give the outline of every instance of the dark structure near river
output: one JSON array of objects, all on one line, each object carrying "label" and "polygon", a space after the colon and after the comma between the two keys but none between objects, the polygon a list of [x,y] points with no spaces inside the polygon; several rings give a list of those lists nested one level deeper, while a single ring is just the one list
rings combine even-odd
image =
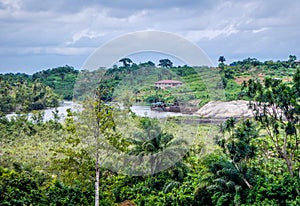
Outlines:
[{"label": "dark structure near river", "polygon": [[196,111],[199,109],[196,107],[188,107],[180,105],[178,102],[176,102],[172,105],[171,106],[167,106],[165,103],[161,102],[155,102],[157,103],[153,103],[151,107],[151,110],[162,112],[171,112],[187,114],[192,114]]}]

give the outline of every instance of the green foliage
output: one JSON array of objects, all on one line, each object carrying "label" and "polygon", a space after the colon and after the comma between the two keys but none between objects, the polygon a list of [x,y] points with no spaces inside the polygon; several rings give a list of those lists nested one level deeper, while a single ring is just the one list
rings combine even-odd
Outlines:
[{"label": "green foliage", "polygon": [[[0,205],[93,205],[95,198],[94,192],[96,145],[100,150],[103,144],[110,144],[121,152],[142,157],[169,149],[168,153],[160,163],[168,163],[184,150],[185,156],[168,169],[152,175],[144,176],[127,176],[104,169],[99,169],[99,189],[100,205],[117,205],[128,199],[138,205],[300,205],[299,190],[299,122],[300,74],[295,58],[292,54],[287,61],[275,62],[270,61],[264,62],[249,58],[224,67],[222,71],[184,66],[183,67],[157,68],[150,62],[137,65],[133,63],[126,66],[116,67],[106,70],[100,85],[95,72],[83,72],[77,94],[83,94],[89,90],[97,90],[98,102],[83,102],[83,111],[77,116],[69,110],[65,121],[60,123],[55,112],[52,120],[46,122],[42,121],[42,113],[35,111],[30,121],[26,114],[10,119],[0,115]],[[132,97],[148,101],[157,95],[166,102],[179,98],[186,101],[193,99],[201,100],[200,104],[219,97],[225,82],[225,92],[227,99],[236,99],[239,85],[235,81],[236,76],[251,75],[253,71],[271,75],[262,83],[259,78],[243,82],[240,97],[249,99],[255,115],[253,119],[238,120],[229,119],[221,125],[217,140],[217,145],[213,143],[212,126],[202,125],[192,148],[187,153],[186,146],[194,125],[186,124],[175,124],[182,119],[177,117],[163,129],[159,120],[134,116],[129,108],[132,102]],[[50,87],[67,80],[69,72],[74,75],[72,68],[64,68],[38,73],[33,81],[32,76],[21,74],[8,74],[0,76],[1,106],[2,110],[7,112],[14,111],[16,107],[21,111],[51,105],[58,98]],[[149,85],[163,77],[177,77],[185,83],[184,87],[154,92]],[[127,97],[124,111],[120,111],[113,106],[105,103],[115,98],[114,94],[122,95]],[[117,130],[119,116],[126,116],[122,135]],[[293,82],[286,82],[282,79],[272,78],[283,73]],[[122,89],[133,89],[137,87],[132,94]],[[216,94],[206,90],[214,87]],[[172,131],[182,130],[179,136]],[[144,78],[127,78],[132,75]],[[137,130],[131,130],[133,125],[137,126]],[[143,82],[151,82],[144,87]],[[220,82],[216,78],[220,73]],[[137,73],[143,68],[142,73]],[[61,90],[60,94],[66,93]]]},{"label": "green foliage", "polygon": [[293,176],[296,168],[298,169],[299,161],[297,157],[299,153],[299,149],[298,139],[300,119],[299,120],[300,110],[299,97],[298,90],[299,82],[297,82],[299,74],[299,68],[294,76],[295,81],[290,84],[286,83],[283,83],[281,79],[276,79],[266,78],[263,85],[258,81],[254,81],[252,80],[248,82],[247,88],[245,93],[254,100],[250,105],[255,114],[255,118],[267,132],[268,137],[275,147],[275,149],[281,157],[285,160],[288,172]]},{"label": "green foliage", "polygon": [[[134,148],[130,151],[130,154],[136,155],[140,155],[155,154],[159,152],[164,150],[167,146],[168,147],[171,142],[174,138],[174,136],[163,131],[161,129],[158,124],[158,121],[152,120],[150,118],[146,117],[141,117],[140,120],[140,126],[142,130],[142,132],[138,134],[135,135],[135,139],[131,139],[132,143],[134,144]],[[183,143],[185,142],[180,142]]]},{"label": "green foliage", "polygon": [[10,85],[9,81],[2,80],[0,83],[0,112],[4,113],[17,112],[27,112],[33,110],[37,110],[44,109],[48,107],[57,107],[59,103],[59,98],[50,87],[46,86],[39,82],[34,82],[30,84],[18,82],[12,83]]},{"label": "green foliage", "polygon": [[91,184],[89,190],[85,190],[86,186],[87,185],[82,185],[82,183],[77,182],[71,186],[67,186],[63,184],[63,183],[56,180],[55,180],[49,188],[47,188],[46,194],[48,198],[47,204],[52,205],[92,205],[93,201],[93,193],[91,192],[92,186]]},{"label": "green foliage", "polygon": [[[32,94],[31,87],[35,87],[36,91],[48,89],[49,90],[56,95],[54,98],[52,94],[46,98],[49,98],[48,104],[52,104],[60,98],[71,100],[73,96],[73,90],[76,79],[79,71],[67,65],[66,66],[45,70],[37,72],[32,75],[22,74],[19,73],[15,74],[0,74],[0,81],[1,87],[0,96],[4,102],[9,103],[15,102],[25,104],[33,100],[30,98],[39,98],[46,91],[42,91],[38,94]],[[5,111],[13,111],[15,108],[12,106],[5,109]],[[9,90],[10,94],[6,99],[4,98],[7,92]],[[41,107],[41,103],[36,103],[34,107]],[[52,105],[46,105],[49,106],[54,106]],[[36,95],[35,97],[32,95]]]},{"label": "green foliage", "polygon": [[282,175],[276,176],[272,174],[268,174],[261,176],[256,176],[256,184],[252,190],[250,190],[247,201],[248,205],[299,205],[300,201],[296,188],[299,188],[300,184],[299,178],[291,178],[287,172]]},{"label": "green foliage", "polygon": [[34,73],[32,76],[33,81],[37,80],[53,89],[55,93],[62,97],[63,99],[70,100],[73,98],[73,91],[75,82],[78,75],[79,71],[74,69],[73,67],[67,65],[65,66],[59,67],[51,69],[41,71],[41,72]]},{"label": "green foliage", "polygon": [[122,62],[124,67],[130,66],[130,65],[132,62],[133,61],[129,58],[123,58],[118,61],[121,62]]},{"label": "green foliage", "polygon": [[46,174],[45,173],[19,168],[15,170],[11,170],[0,167],[0,205],[21,205],[19,206],[26,205],[90,205],[93,198],[90,192],[82,190],[82,185],[78,183],[72,186],[67,186]]},{"label": "green foliage", "polygon": [[202,173],[200,178],[199,183],[195,191],[195,198],[199,201],[200,205],[238,205],[244,200],[247,189],[245,185],[242,180],[239,172],[229,160],[223,155],[219,153],[215,153],[207,156],[203,159],[203,163],[207,168],[201,171]]},{"label": "green foliage", "polygon": [[168,59],[163,59],[159,60],[159,62],[158,66],[160,66],[164,68],[171,68],[173,65],[172,61]]},{"label": "green foliage", "polygon": [[224,63],[226,60],[224,56],[220,56],[218,60],[219,63],[220,61],[219,66],[219,68],[224,69],[225,64]]},{"label": "green foliage", "polygon": [[204,158],[203,163],[208,169],[201,171],[205,173],[200,179],[200,183],[195,191],[196,199],[201,202],[202,205],[239,205],[247,200],[247,193],[253,186],[251,185],[255,183],[253,170],[250,165],[250,160],[255,157],[255,147],[251,144],[252,140],[257,137],[258,133],[254,125],[250,120],[246,120],[240,123],[236,126],[235,120],[231,118],[220,126],[222,137],[217,137],[217,142],[223,150],[223,153],[217,153],[209,155]]},{"label": "green foliage", "polygon": [[5,169],[1,167],[0,170],[0,205],[28,205],[45,204],[46,200],[45,194],[42,194],[42,187],[44,183],[45,185],[46,178],[42,176],[38,173],[34,173],[31,171],[23,171],[20,169],[16,171]]},{"label": "green foliage", "polygon": [[[226,151],[224,152],[229,154],[231,160],[236,163],[240,163],[253,157],[254,157],[256,148],[255,147],[252,143],[253,140],[258,137],[258,135],[257,126],[252,122],[248,119],[242,122],[240,125],[236,126],[233,118],[229,118],[224,124],[220,126],[223,137],[219,139],[218,140],[218,144]],[[224,135],[226,130],[229,134],[229,136]]]}]

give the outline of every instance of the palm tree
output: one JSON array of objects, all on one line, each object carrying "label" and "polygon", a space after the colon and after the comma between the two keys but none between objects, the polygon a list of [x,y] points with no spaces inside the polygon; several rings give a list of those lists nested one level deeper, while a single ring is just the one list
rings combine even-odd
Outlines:
[{"label": "palm tree", "polygon": [[175,139],[173,135],[162,131],[158,124],[158,122],[147,117],[143,117],[140,121],[140,128],[144,131],[136,134],[134,138],[129,139],[134,146],[134,148],[128,154],[138,156],[139,161],[134,164],[141,165],[147,161],[151,167],[151,175],[158,171],[162,169],[166,169],[166,165],[171,166],[176,163],[175,161],[180,159],[187,152],[186,148],[187,142],[181,139]]},{"label": "palm tree", "polygon": [[204,158],[204,163],[208,169],[205,173],[200,176],[199,184],[196,188],[195,193],[196,200],[198,198],[203,205],[217,205],[217,203],[221,205],[233,205],[235,198],[239,196],[242,191],[246,189],[245,185],[240,177],[240,173],[236,169],[233,164],[229,161],[225,155],[215,154],[211,154]]}]

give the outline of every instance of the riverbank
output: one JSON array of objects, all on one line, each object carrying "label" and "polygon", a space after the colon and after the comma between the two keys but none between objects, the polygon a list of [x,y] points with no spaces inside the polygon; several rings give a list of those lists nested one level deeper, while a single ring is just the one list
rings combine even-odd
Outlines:
[{"label": "riverbank", "polygon": [[[46,121],[53,119],[53,114],[57,109],[59,120],[59,121],[63,122],[65,119],[67,115],[67,109],[71,109],[71,111],[76,112],[74,111],[79,111],[81,106],[79,104],[72,101],[63,101],[60,105],[59,107],[54,108],[50,108],[43,110],[39,110],[39,111],[44,113],[43,116],[43,120]],[[12,118],[25,114],[10,113],[12,114],[8,114],[5,116],[9,119],[13,119]],[[30,120],[32,117],[32,112],[29,112],[27,115]]]},{"label": "riverbank", "polygon": [[[190,121],[201,123],[218,123],[222,122],[231,117],[238,118],[245,118],[250,117],[253,115],[251,111],[248,107],[248,101],[238,100],[239,101],[221,102],[210,102],[205,105],[201,108],[195,112],[191,114],[187,114],[183,112],[168,112],[152,110],[150,106],[134,105],[131,108],[132,112],[139,116],[145,117],[156,118],[181,117],[193,117]],[[44,113],[44,121],[48,121],[53,119],[53,113],[57,110],[60,122],[63,122],[67,115],[67,109],[71,109],[71,111],[79,111],[81,107],[81,104],[71,101],[63,101],[59,107],[55,108],[50,108],[43,110],[39,110]],[[12,113],[5,116],[9,119],[19,116],[21,114]],[[28,115],[29,119],[33,116],[31,111]]]}]

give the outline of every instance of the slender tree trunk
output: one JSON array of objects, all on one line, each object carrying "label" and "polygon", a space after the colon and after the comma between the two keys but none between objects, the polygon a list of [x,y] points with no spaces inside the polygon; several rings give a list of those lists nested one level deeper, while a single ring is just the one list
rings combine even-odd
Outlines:
[{"label": "slender tree trunk", "polygon": [[284,160],[286,164],[288,171],[289,172],[291,177],[295,176],[293,174],[293,166],[291,161],[288,157],[288,155],[285,151],[283,152],[278,146],[277,150],[278,152]]},{"label": "slender tree trunk", "polygon": [[96,159],[95,168],[96,172],[95,185],[95,206],[99,206],[99,178],[100,174],[99,167],[99,157],[98,146],[98,142],[97,144]]},{"label": "slender tree trunk", "polygon": [[239,169],[238,165],[233,161],[232,162],[235,167],[239,172],[241,175],[242,179],[249,189],[253,189],[251,188],[253,187],[244,176]]},{"label": "slender tree trunk", "polygon": [[[96,146],[96,155],[95,170],[96,174],[95,175],[95,206],[99,206],[99,184],[100,186],[99,181],[100,177],[99,160],[99,144],[98,140],[99,134],[99,129],[97,126],[94,131],[94,135]],[[97,125],[99,125],[99,121],[97,118]]]}]

